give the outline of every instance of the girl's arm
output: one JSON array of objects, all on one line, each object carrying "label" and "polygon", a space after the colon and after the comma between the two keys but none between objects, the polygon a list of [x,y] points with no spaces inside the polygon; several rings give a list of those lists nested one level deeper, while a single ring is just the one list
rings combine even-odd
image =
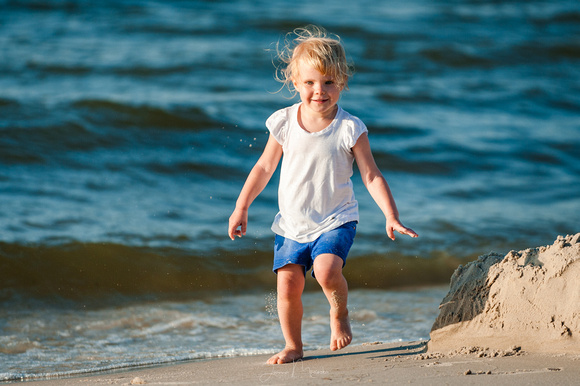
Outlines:
[{"label": "girl's arm", "polygon": [[395,240],[394,230],[402,234],[406,234],[412,237],[418,237],[418,235],[411,229],[404,226],[399,220],[399,214],[393,197],[387,182],[378,168],[371,152],[368,136],[366,133],[361,135],[352,149],[364,184],[374,200],[383,212],[386,219],[386,231],[390,239]]},{"label": "girl's arm", "polygon": [[247,223],[248,219],[248,210],[251,204],[266,186],[275,171],[283,153],[282,147],[271,134],[265,148],[261,156],[251,171],[243,187],[236,203],[236,206],[229,220],[228,236],[234,241],[235,236],[241,237],[246,234]]}]

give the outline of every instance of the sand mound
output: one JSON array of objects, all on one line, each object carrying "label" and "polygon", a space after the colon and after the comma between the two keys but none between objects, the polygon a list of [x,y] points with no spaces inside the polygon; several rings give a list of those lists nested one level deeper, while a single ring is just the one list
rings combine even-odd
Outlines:
[{"label": "sand mound", "polygon": [[431,340],[428,345],[429,352],[439,352],[455,350],[461,347],[480,347],[495,349],[504,349],[516,346],[531,352],[562,353],[580,353],[580,233],[572,236],[560,237],[551,246],[535,248],[517,252],[511,251],[505,257],[492,253],[479,257],[477,261],[458,267],[451,279],[450,290],[440,305],[440,313],[431,330]]}]

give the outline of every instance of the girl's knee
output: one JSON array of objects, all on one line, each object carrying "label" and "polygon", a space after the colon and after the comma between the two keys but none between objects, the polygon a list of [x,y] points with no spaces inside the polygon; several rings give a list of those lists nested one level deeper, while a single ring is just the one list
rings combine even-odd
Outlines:
[{"label": "girl's knee", "polygon": [[295,267],[284,267],[278,270],[277,290],[279,299],[289,299],[299,297],[301,296],[304,289],[305,281],[303,266],[297,266]]},{"label": "girl's knee", "polygon": [[320,272],[316,271],[315,274],[316,279],[322,288],[336,288],[346,282],[346,280],[343,275],[341,271],[322,271]]},{"label": "girl's knee", "polygon": [[323,288],[327,287],[331,287],[345,280],[342,272],[343,260],[339,256],[328,254],[327,254],[316,257],[313,268],[316,279]]},{"label": "girl's knee", "polygon": [[303,291],[304,286],[297,285],[296,283],[279,283],[277,290],[277,295],[279,299],[284,300],[293,300],[301,298]]}]

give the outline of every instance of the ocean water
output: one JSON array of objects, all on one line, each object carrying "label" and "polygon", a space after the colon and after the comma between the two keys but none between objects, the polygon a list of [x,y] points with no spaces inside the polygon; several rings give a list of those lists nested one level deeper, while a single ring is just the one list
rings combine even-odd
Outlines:
[{"label": "ocean water", "polygon": [[[385,236],[384,219],[354,171],[353,181],[360,208],[358,233],[344,272],[351,288],[350,307],[356,343],[426,339],[454,268],[483,254],[551,244],[557,236],[580,231],[580,4],[576,1],[337,1],[201,1],[85,0],[0,1],[0,381],[72,375],[103,370],[184,360],[274,352],[283,345],[275,312],[275,277],[271,272],[273,235],[269,228],[277,209],[277,175],[252,206],[247,237],[231,242],[227,236],[227,221],[247,174],[259,156],[268,136],[264,122],[272,112],[294,102],[274,79],[274,44],[293,28],[315,23],[340,36],[357,70],[339,104],[367,124],[374,156],[392,188],[403,222],[421,234],[418,239],[398,237],[393,243]],[[308,280],[305,302],[304,338],[308,348],[326,347],[328,339],[328,307],[314,280]]]}]

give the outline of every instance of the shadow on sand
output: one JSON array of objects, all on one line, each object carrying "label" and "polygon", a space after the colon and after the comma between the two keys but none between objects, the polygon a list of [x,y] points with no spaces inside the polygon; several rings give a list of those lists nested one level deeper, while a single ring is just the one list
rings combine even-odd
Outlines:
[{"label": "shadow on sand", "polygon": [[380,358],[385,358],[399,356],[407,356],[414,355],[426,352],[427,348],[427,341],[394,347],[384,348],[373,350],[346,352],[338,352],[330,354],[307,356],[302,359],[304,361],[319,359],[351,356],[356,355],[374,355],[381,354],[383,355],[373,356],[373,359]]}]

